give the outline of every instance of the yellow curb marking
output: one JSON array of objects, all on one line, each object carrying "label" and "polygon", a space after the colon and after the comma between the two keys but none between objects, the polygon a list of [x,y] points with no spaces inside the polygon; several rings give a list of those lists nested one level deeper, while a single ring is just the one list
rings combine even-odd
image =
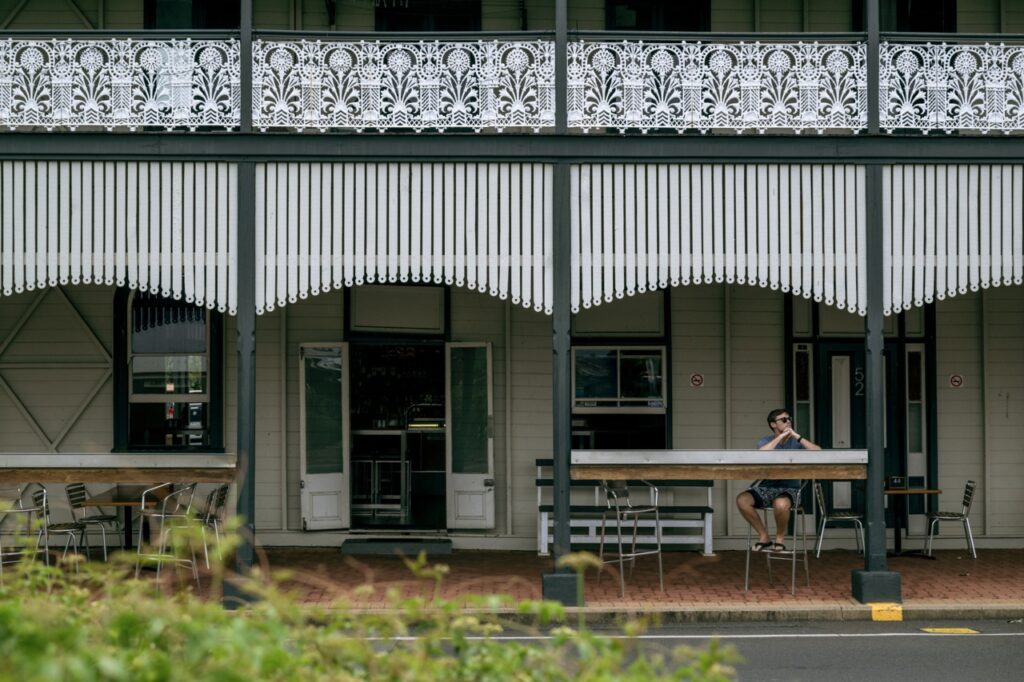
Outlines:
[{"label": "yellow curb marking", "polygon": [[979,634],[979,632],[973,629],[963,627],[959,628],[955,627],[942,628],[941,626],[936,628],[921,628],[922,631],[933,634]]},{"label": "yellow curb marking", "polygon": [[902,621],[903,617],[902,606],[897,603],[870,603],[872,611],[872,621]]}]

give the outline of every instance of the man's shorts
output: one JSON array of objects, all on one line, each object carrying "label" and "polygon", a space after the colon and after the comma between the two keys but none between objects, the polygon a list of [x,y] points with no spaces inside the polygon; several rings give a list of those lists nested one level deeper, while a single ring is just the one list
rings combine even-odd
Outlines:
[{"label": "man's shorts", "polygon": [[755,486],[745,491],[751,494],[754,499],[754,506],[757,508],[771,508],[774,500],[778,497],[785,495],[789,497],[792,506],[799,498],[800,488],[785,488],[761,486]]}]

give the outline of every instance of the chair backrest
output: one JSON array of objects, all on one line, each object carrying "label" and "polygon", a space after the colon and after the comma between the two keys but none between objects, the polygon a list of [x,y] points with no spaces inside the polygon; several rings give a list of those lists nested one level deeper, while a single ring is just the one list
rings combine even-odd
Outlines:
[{"label": "chair backrest", "polygon": [[609,507],[617,507],[621,502],[625,502],[628,506],[630,504],[629,497],[629,487],[626,481],[618,480],[601,480],[601,486],[605,493],[606,497],[606,501]]},{"label": "chair backrest", "polygon": [[814,480],[813,485],[814,494],[819,511],[820,514],[827,515],[827,508],[821,483]]},{"label": "chair backrest", "polygon": [[35,508],[39,509],[45,524],[49,526],[49,509],[47,495],[47,491],[45,487],[37,484],[38,488],[33,491],[33,503]]},{"label": "chair backrest", "polygon": [[[8,516],[6,512],[11,510],[24,508],[22,498],[23,490],[19,487],[16,486],[12,487],[0,487],[0,530],[14,524],[13,520],[10,524],[7,521]],[[12,518],[18,516],[12,514]]]},{"label": "chair backrest", "polygon": [[968,480],[965,487],[963,502],[963,508],[962,512],[966,518],[969,513],[971,508],[976,487],[976,482],[972,480]]},{"label": "chair backrest", "polygon": [[186,515],[190,511],[194,496],[196,484],[192,483],[180,488],[170,493],[163,499],[162,506],[162,512],[165,516],[170,515]]},{"label": "chair backrest", "polygon": [[207,507],[207,520],[220,517],[226,505],[229,492],[229,484],[222,484],[213,490],[210,495],[210,501]]},{"label": "chair backrest", "polygon": [[72,517],[77,520],[77,516],[76,512],[83,507],[88,498],[88,495],[84,483],[73,483],[65,486],[65,491],[67,496]]}]

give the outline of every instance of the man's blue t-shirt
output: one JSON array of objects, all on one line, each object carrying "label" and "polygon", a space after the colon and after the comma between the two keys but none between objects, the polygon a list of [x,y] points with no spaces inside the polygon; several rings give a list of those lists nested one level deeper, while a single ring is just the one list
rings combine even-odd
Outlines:
[{"label": "man's blue t-shirt", "polygon": [[[762,480],[760,484],[763,487],[796,489],[800,487],[800,480],[795,480],[773,480]],[[791,438],[776,447],[775,450],[790,450],[803,449],[802,443],[793,438]],[[775,435],[770,435],[762,438],[758,441],[757,448],[759,449],[774,439]]]}]

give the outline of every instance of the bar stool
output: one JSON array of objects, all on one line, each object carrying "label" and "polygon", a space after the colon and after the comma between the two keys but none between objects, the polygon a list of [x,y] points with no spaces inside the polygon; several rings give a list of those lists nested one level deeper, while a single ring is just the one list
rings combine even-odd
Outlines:
[{"label": "bar stool", "polygon": [[[601,488],[605,491],[607,508],[602,514],[602,519],[599,555],[601,566],[598,573],[597,584],[599,584],[604,564],[619,563],[620,593],[623,598],[625,590],[624,561],[629,560],[632,569],[638,556],[657,555],[660,589],[664,593],[664,585],[661,546],[662,531],[658,509],[658,489],[653,485],[644,481],[651,493],[651,505],[635,508],[630,501],[628,484],[624,481],[601,481]],[[640,515],[653,514],[656,549],[636,551]],[[604,551],[607,521],[609,517],[614,518],[616,524],[618,551],[611,559],[606,560]],[[624,551],[622,529],[623,525],[632,521],[633,527],[632,547],[629,552]]]},{"label": "bar stool", "polygon": [[[798,560],[802,557],[807,586],[810,586],[809,569],[805,517],[801,501],[797,498],[790,511],[790,519],[792,526],[792,534],[790,540],[790,548],[782,551],[775,551],[767,549],[761,551],[766,555],[766,559],[769,583],[773,585],[772,562],[782,561],[790,563],[791,573],[791,593],[795,596],[797,567]],[[744,589],[745,593],[749,589],[751,542],[752,527],[748,525]],[[766,529],[771,507],[756,507],[762,512]],[[802,497],[805,482],[801,481],[798,498]],[[796,531],[799,524],[800,530],[799,537]],[[798,537],[800,541],[799,547],[797,543]]]}]

